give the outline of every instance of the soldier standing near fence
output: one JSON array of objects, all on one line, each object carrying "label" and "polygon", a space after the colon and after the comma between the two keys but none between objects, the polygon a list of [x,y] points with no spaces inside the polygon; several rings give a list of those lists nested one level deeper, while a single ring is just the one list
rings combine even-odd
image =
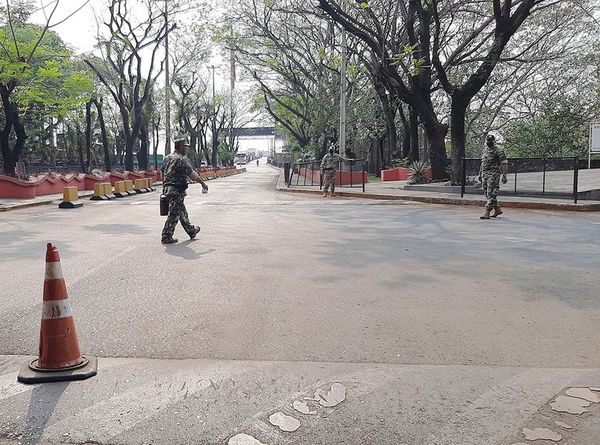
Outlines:
[{"label": "soldier standing near fence", "polygon": [[177,239],[173,238],[173,234],[178,221],[181,222],[184,229],[191,239],[194,239],[200,230],[200,226],[195,226],[190,223],[187,211],[184,202],[187,186],[187,177],[201,184],[204,192],[208,192],[208,187],[200,177],[193,169],[189,161],[185,156],[187,148],[189,145],[186,140],[180,139],[175,142],[175,151],[166,157],[161,168],[163,181],[163,194],[167,197],[169,205],[168,216],[162,231],[161,242],[164,244],[169,244],[178,243]]},{"label": "soldier standing near fence", "polygon": [[333,144],[329,147],[329,151],[322,159],[320,167],[323,174],[324,179],[323,190],[323,196],[326,197],[327,196],[327,192],[331,186],[330,196],[333,197],[335,196],[335,182],[337,174],[337,169],[339,164],[344,158],[334,153],[334,148]]},{"label": "soldier standing near fence", "polygon": [[483,150],[481,158],[481,176],[484,193],[487,200],[484,214],[479,218],[486,219],[495,218],[503,213],[498,203],[497,198],[500,186],[500,177],[504,185],[507,181],[508,165],[507,158],[503,150],[496,145],[494,135],[488,134],[486,138],[486,143]]}]

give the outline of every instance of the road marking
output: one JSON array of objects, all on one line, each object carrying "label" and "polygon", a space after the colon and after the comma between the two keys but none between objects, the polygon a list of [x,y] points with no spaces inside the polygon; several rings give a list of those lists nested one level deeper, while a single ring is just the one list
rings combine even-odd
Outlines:
[{"label": "road marking", "polygon": [[513,237],[505,236],[497,236],[497,238],[503,239],[508,241],[511,242],[521,242],[526,243],[539,242],[539,240],[535,239],[530,239]]},{"label": "road marking", "polygon": [[[132,382],[132,386],[117,394],[113,394],[108,398],[92,404],[48,426],[43,435],[43,440],[59,437],[66,431],[71,430],[70,440],[74,442],[90,441],[103,443],[112,441],[116,437],[187,397],[191,397],[196,393],[209,389],[213,384],[252,370],[257,370],[269,366],[269,363],[256,363],[251,366],[246,362],[224,364],[216,363],[207,364],[199,369],[192,365],[180,371],[157,376],[153,380],[145,376],[145,383]],[[93,432],[83,428],[77,431],[72,431],[72,425],[94,425]],[[112,377],[101,366],[99,377],[108,380]],[[180,366],[186,366],[183,361]],[[97,419],[102,419],[101,425]]]},{"label": "road marking", "polygon": [[14,396],[24,392],[30,391],[34,386],[26,385],[17,381],[18,372],[11,372],[11,373],[0,375],[0,400],[7,399]]},{"label": "road marking", "polygon": [[72,284],[75,284],[93,274],[98,271],[106,268],[108,264],[112,263],[119,258],[126,255],[131,252],[137,249],[137,246],[133,246],[113,256],[109,261],[102,263],[102,262],[96,267],[89,270],[83,275],[74,279],[68,281]]}]

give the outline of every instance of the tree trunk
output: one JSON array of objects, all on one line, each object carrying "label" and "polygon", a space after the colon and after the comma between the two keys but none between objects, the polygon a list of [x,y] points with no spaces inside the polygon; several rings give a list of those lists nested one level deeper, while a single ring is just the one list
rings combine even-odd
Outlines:
[{"label": "tree trunk", "polygon": [[[0,134],[0,147],[2,151],[4,171],[7,176],[16,176],[16,166],[25,143],[26,135],[24,128],[19,117],[16,103],[10,100],[10,92],[6,85],[0,83],[0,95],[3,105],[5,120],[5,124]],[[17,138],[16,142],[13,148],[10,147],[10,135],[13,128],[14,128]]]},{"label": "tree trunk", "polygon": [[200,164],[200,159],[198,147],[197,148],[198,142],[198,138],[194,131],[190,136],[190,144],[189,151],[190,155],[188,157],[192,163],[193,167],[198,167]]},{"label": "tree trunk", "polygon": [[409,141],[409,147],[408,158],[410,162],[419,161],[420,157],[419,150],[419,137],[418,116],[414,108],[409,105],[408,135]]},{"label": "tree trunk", "polygon": [[86,171],[86,167],[84,157],[84,148],[81,139],[81,134],[80,130],[77,126],[76,128],[74,137],[76,142],[76,146],[78,151],[79,162],[81,171],[84,172]]},{"label": "tree trunk", "polygon": [[447,178],[446,167],[445,138],[447,131],[447,126],[439,123],[436,125],[426,125],[425,130],[429,144],[430,161],[432,172],[432,178],[435,180],[443,180]]},{"label": "tree trunk", "polygon": [[218,134],[216,130],[216,124],[214,120],[216,117],[213,119],[212,130],[212,142],[211,165],[215,168],[218,164],[218,149],[219,147]]},{"label": "tree trunk", "polygon": [[85,120],[86,118],[85,139],[85,144],[87,159],[85,171],[87,174],[91,173],[91,138],[92,140],[91,129],[92,117],[91,108],[92,102],[88,101],[85,105],[86,111]]},{"label": "tree trunk", "polygon": [[139,150],[137,154],[139,170],[142,171],[146,171],[148,168],[148,163],[149,141],[149,134],[148,129],[145,123],[140,128],[139,138],[140,142],[140,146]]},{"label": "tree trunk", "polygon": [[465,117],[467,105],[458,100],[452,100],[451,107],[451,120],[450,127],[452,151],[451,150],[452,164],[452,174],[451,176],[452,184],[459,184],[462,176],[461,167],[461,160],[465,155]]},{"label": "tree trunk", "polygon": [[108,139],[107,134],[106,127],[102,110],[103,100],[97,101],[95,98],[93,101],[97,110],[99,123],[100,125],[102,142],[103,146],[104,160],[104,167],[106,172],[110,172],[112,170],[111,151],[109,147]]},{"label": "tree trunk", "polygon": [[398,111],[402,125],[403,130],[402,135],[402,148],[400,153],[400,157],[404,159],[409,157],[411,146],[410,130],[410,126],[405,114],[403,107],[400,107]]},{"label": "tree trunk", "polygon": [[[388,155],[394,153],[397,147],[397,135],[396,118],[397,108],[393,106],[387,93],[387,91],[382,83],[376,75],[373,79],[376,92],[380,100],[381,105],[386,127],[386,138],[388,151]],[[383,153],[380,154],[382,164],[386,158]]]}]

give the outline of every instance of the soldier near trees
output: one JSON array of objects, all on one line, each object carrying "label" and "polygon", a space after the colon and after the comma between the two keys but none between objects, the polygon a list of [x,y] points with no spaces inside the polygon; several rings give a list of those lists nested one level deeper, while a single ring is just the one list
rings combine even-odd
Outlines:
[{"label": "soldier near trees", "polygon": [[184,200],[186,195],[187,183],[188,178],[202,185],[204,193],[208,191],[208,187],[205,183],[193,169],[189,161],[185,156],[187,148],[189,145],[185,139],[175,140],[175,151],[166,157],[161,168],[163,180],[163,194],[167,197],[169,205],[168,216],[162,231],[161,242],[164,244],[171,244],[179,242],[172,237],[178,220],[191,239],[194,239],[200,230],[200,226],[195,226],[190,223]]},{"label": "soldier near trees", "polygon": [[331,145],[328,152],[322,159],[320,167],[324,177],[324,181],[323,196],[327,198],[327,193],[330,187],[331,189],[330,196],[333,197],[335,196],[335,182],[337,173],[337,169],[339,164],[344,158],[339,155],[334,153],[334,147],[335,146]]},{"label": "soldier near trees", "polygon": [[484,214],[479,218],[486,219],[495,218],[503,213],[498,203],[497,198],[500,186],[500,177],[504,185],[507,182],[508,162],[507,158],[503,150],[496,145],[495,136],[489,133],[486,138],[486,143],[483,150],[481,158],[481,176],[484,193],[487,200]]}]

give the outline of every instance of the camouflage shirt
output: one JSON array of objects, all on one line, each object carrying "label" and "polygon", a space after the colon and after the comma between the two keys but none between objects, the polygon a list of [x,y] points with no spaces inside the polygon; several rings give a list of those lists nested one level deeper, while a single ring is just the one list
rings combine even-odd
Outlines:
[{"label": "camouflage shirt", "polygon": [[342,159],[337,153],[331,154],[327,153],[322,159],[320,167],[322,168],[320,169],[328,170],[337,169],[339,163]]},{"label": "camouflage shirt", "polygon": [[184,156],[176,152],[167,155],[161,168],[163,179],[163,184],[165,188],[165,193],[169,194],[170,188],[179,188],[179,192],[185,192],[185,188],[187,188],[187,179],[190,175],[194,180],[197,175],[194,171],[188,159]]},{"label": "camouflage shirt", "polygon": [[495,144],[491,148],[485,145],[482,153],[481,160],[481,173],[502,173],[500,168],[501,164],[508,163],[508,161],[504,151]]}]

